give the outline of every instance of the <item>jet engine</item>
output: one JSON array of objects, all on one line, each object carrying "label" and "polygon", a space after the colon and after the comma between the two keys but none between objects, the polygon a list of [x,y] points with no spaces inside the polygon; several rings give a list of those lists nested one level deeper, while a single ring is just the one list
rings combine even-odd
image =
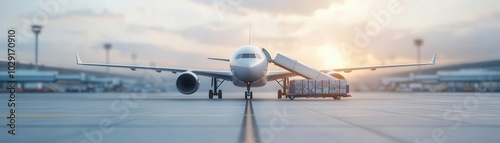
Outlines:
[{"label": "jet engine", "polygon": [[340,79],[344,79],[346,78],[342,75],[336,72],[328,72],[327,75],[329,75],[335,78]]},{"label": "jet engine", "polygon": [[197,91],[199,87],[200,84],[199,79],[197,75],[193,73],[188,71],[189,72],[184,72],[180,74],[177,78],[176,83],[177,90],[181,93],[186,95],[191,94]]}]

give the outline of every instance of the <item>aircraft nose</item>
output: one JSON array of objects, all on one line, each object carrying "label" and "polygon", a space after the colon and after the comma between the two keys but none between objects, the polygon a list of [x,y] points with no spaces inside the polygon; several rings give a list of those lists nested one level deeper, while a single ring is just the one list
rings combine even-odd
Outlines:
[{"label": "aircraft nose", "polygon": [[234,74],[236,78],[242,81],[249,82],[256,81],[263,77],[262,76],[260,69],[259,70],[256,66],[249,63],[243,63],[234,67]]}]

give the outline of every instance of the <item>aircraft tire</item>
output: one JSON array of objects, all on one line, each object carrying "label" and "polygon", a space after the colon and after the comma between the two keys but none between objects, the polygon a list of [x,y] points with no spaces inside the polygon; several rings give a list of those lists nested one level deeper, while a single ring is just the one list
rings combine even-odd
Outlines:
[{"label": "aircraft tire", "polygon": [[213,94],[214,96],[213,90],[209,90],[209,99],[213,99]]},{"label": "aircraft tire", "polygon": [[218,99],[222,99],[222,90],[218,90]]}]

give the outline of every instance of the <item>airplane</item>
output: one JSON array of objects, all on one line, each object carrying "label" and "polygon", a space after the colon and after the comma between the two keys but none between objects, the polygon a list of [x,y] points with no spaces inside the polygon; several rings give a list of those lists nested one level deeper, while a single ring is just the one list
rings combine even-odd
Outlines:
[{"label": "airplane", "polygon": [[[266,85],[270,81],[274,80],[281,84],[278,80],[283,78],[282,82],[290,77],[298,76],[298,74],[288,71],[268,71],[268,63],[272,63],[273,61],[266,49],[255,46],[251,44],[251,38],[249,38],[249,44],[241,46],[234,51],[229,59],[215,58],[209,58],[207,59],[229,62],[230,71],[209,70],[199,69],[192,69],[168,67],[147,66],[135,65],[112,64],[94,63],[83,63],[77,52],[76,58],[78,65],[128,68],[134,71],[137,69],[141,69],[154,70],[159,73],[163,71],[169,71],[173,73],[180,73],[178,76],[175,84],[179,92],[186,95],[195,93],[198,90],[200,83],[198,76],[212,77],[211,85],[213,89],[209,90],[209,99],[213,99],[214,95],[215,96],[222,100],[222,90],[218,90],[219,86],[225,81],[229,81],[233,83],[233,85],[240,87],[246,87],[245,95],[245,99],[253,99],[253,92],[251,91],[251,87],[261,87]],[[430,63],[425,63],[404,64],[390,65],[368,66],[357,67],[337,68],[320,71],[332,77],[339,79],[346,79],[339,73],[342,72],[348,73],[354,70],[361,70],[366,69],[375,70],[379,68],[385,68],[398,67],[413,66],[434,65],[435,63],[436,55],[434,54]],[[278,97],[282,97],[279,95],[281,91],[278,91]],[[286,89],[282,86],[284,91]]]}]

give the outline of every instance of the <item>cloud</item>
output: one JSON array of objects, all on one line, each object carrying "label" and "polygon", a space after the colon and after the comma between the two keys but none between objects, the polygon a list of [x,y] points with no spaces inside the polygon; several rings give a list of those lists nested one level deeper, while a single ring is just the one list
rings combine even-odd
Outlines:
[{"label": "cloud", "polygon": [[500,23],[500,11],[498,12],[484,13],[476,15],[472,17],[466,17],[455,23],[439,26],[439,29],[442,29],[448,31],[453,32],[455,36],[464,36],[471,33],[478,31],[481,31],[485,29],[489,29],[491,28],[496,29],[500,29],[500,25],[497,24]]},{"label": "cloud", "polygon": [[59,14],[53,17],[53,18],[57,19],[60,18],[77,17],[123,17],[123,15],[119,14],[112,13],[107,10],[104,10],[100,12],[96,12],[90,9],[78,9],[80,10],[75,10],[67,11],[61,14]]},{"label": "cloud", "polygon": [[194,1],[220,8],[226,9],[233,9],[244,8],[249,10],[273,14],[294,15],[309,15],[313,14],[316,10],[321,9],[328,8],[332,2],[343,3],[343,0],[317,0],[313,1],[303,0],[276,0],[272,1],[266,0],[215,0],[211,1],[201,0],[194,0]]},{"label": "cloud", "polygon": [[226,46],[235,46],[240,45],[247,44],[247,39],[248,39],[246,34],[247,32],[246,28],[242,27],[238,28],[239,27],[232,27],[220,29],[217,29],[206,26],[194,26],[190,27],[180,29],[168,31],[173,34],[177,34],[186,38],[189,38],[199,42],[203,44],[215,45]]},{"label": "cloud", "polygon": [[73,23],[73,24],[93,22],[98,23],[111,22],[109,21],[120,22],[124,22],[125,18],[123,14],[113,13],[105,9],[99,12],[94,11],[90,9],[81,9],[77,10],[72,10],[64,12],[65,13],[58,14],[51,18],[49,22],[53,23],[55,20],[55,22],[64,23]]},{"label": "cloud", "polygon": [[313,1],[303,0],[277,0],[273,1],[265,0],[243,0],[241,6],[247,8],[257,11],[262,11],[270,13],[278,14],[291,15],[310,15],[319,9],[324,9],[329,7],[332,2],[344,2],[341,0],[317,0]]}]

